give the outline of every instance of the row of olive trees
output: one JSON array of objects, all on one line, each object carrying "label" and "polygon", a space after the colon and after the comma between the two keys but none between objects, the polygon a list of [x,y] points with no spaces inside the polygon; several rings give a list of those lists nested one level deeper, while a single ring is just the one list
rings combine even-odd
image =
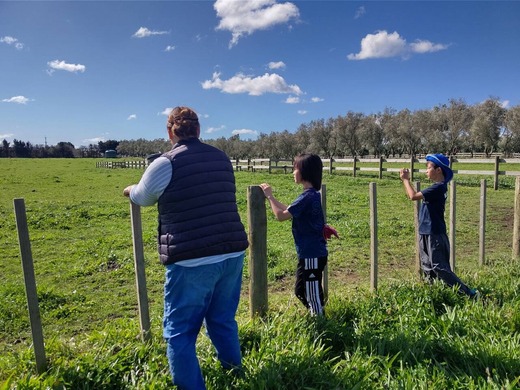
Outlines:
[{"label": "row of olive trees", "polygon": [[[313,152],[325,158],[352,156],[363,156],[368,154],[377,156],[414,155],[419,153],[438,152],[453,154],[460,152],[483,152],[488,155],[498,151],[508,154],[520,151],[520,105],[509,108],[503,107],[498,98],[490,98],[482,103],[470,106],[461,99],[452,99],[446,104],[439,105],[432,108],[413,111],[406,109],[399,111],[389,108],[376,114],[367,115],[350,111],[335,118],[313,120],[302,124],[293,133],[286,130],[281,132],[261,133],[256,140],[243,140],[237,135],[231,137],[205,141],[225,151],[230,157],[239,159],[254,158],[290,159],[303,152]],[[15,140],[12,146],[4,139],[0,152],[0,157],[102,157],[105,150],[115,148],[120,156],[144,157],[153,153],[164,152],[172,148],[168,139],[147,140],[142,138],[135,140],[108,141],[76,149],[71,143],[61,142],[55,146],[34,145]]]},{"label": "row of olive trees", "polygon": [[506,154],[520,151],[520,105],[508,109],[503,107],[497,98],[492,98],[471,107],[462,100],[451,99],[448,104],[439,105],[429,110],[418,110],[413,112],[407,109],[397,111],[389,108],[378,114],[368,115],[349,111],[346,115],[334,118],[314,120],[309,123],[303,124],[293,134],[287,131],[262,134],[254,141],[241,141],[238,136],[207,141],[225,151],[229,156],[240,159],[258,157],[278,159],[291,158],[302,152],[314,152],[325,158],[349,156],[361,156],[369,154],[379,156],[411,155],[436,151],[451,154],[462,152],[483,152],[487,155],[500,151]]},{"label": "row of olive trees", "polygon": [[146,157],[148,155],[156,153],[165,152],[171,149],[171,144],[169,140],[165,138],[165,139],[146,140],[146,139],[141,138],[136,140],[126,140],[120,141],[116,149],[119,155],[124,156]]}]

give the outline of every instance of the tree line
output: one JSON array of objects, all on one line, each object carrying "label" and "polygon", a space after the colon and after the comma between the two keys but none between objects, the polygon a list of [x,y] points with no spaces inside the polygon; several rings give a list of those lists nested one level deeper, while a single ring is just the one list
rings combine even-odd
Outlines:
[{"label": "tree line", "polygon": [[88,146],[83,146],[76,148],[71,142],[59,142],[55,145],[49,146],[41,144],[34,144],[15,139],[11,143],[4,139],[0,148],[0,157],[43,158],[64,158],[87,157],[103,157],[105,150],[115,149],[119,143],[119,141],[110,140],[105,142],[101,141],[97,144],[91,144]]},{"label": "tree line", "polygon": [[[293,132],[286,130],[281,132],[261,133],[256,140],[242,140],[238,134],[228,138],[223,137],[203,141],[217,147],[236,159],[257,158],[290,159],[303,152],[317,153],[324,158],[371,155],[388,157],[433,152],[441,152],[451,156],[460,153],[484,153],[488,155],[498,152],[508,155],[520,152],[520,106],[504,107],[496,96],[478,104],[468,105],[463,99],[450,99],[448,103],[438,105],[432,108],[413,111],[405,109],[399,111],[389,108],[375,114],[365,114],[351,111],[333,118],[313,120],[302,124]],[[0,153],[0,157],[103,157],[106,150],[116,149],[119,156],[140,157],[169,150],[172,146],[167,139],[146,140],[142,138],[135,140],[110,140],[76,148],[70,142],[61,142],[54,146],[32,145],[28,142],[13,140],[12,145],[4,139]]]}]

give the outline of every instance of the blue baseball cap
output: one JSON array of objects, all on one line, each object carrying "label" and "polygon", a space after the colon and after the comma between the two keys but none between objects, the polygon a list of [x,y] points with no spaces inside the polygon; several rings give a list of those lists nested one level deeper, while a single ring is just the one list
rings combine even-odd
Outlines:
[{"label": "blue baseball cap", "polygon": [[443,173],[444,178],[444,182],[447,183],[452,180],[453,176],[453,172],[449,165],[449,161],[447,157],[442,154],[428,154],[425,159],[435,164],[436,166],[440,167]]}]

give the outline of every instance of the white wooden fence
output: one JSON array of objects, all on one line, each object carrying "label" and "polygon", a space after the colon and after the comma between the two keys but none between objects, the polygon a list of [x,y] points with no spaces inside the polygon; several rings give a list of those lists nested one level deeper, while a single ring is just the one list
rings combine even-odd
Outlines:
[{"label": "white wooden fence", "polygon": [[146,168],[148,164],[145,160],[134,160],[132,161],[102,161],[96,162],[96,167],[99,168],[107,168],[111,169],[120,168],[125,168],[144,169]]},{"label": "white wooden fence", "polygon": [[[399,172],[402,167],[410,167],[412,181],[414,173],[426,173],[424,159],[412,158],[351,158],[322,159],[324,171],[328,171],[331,174],[342,171],[349,172],[354,176],[359,172],[377,172],[379,178],[382,178],[384,172]],[[505,167],[509,164],[520,164],[520,158],[503,158],[497,155],[492,158],[460,158],[450,157],[450,166],[454,163],[465,164],[493,164],[494,170],[452,169],[455,174],[471,175],[492,176],[494,179],[494,190],[498,189],[499,176],[520,176],[520,169],[516,167],[506,170],[501,168]],[[246,170],[251,172],[264,171],[270,172],[283,170],[285,174],[292,172],[293,166],[292,160],[280,160],[263,158],[261,159],[238,159],[232,160],[235,170],[240,171]],[[385,166],[385,164],[394,164],[401,163],[401,167],[393,167]],[[416,168],[422,164],[423,168]]]}]

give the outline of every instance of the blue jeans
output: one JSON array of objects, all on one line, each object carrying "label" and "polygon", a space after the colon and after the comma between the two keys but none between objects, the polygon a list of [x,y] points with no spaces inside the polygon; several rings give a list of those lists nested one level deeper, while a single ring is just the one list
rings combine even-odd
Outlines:
[{"label": "blue jeans", "polygon": [[167,354],[173,382],[180,389],[205,389],[204,381],[196,353],[196,340],[204,321],[209,336],[217,352],[217,356],[224,369],[241,368],[241,355],[237,324],[235,318],[240,296],[244,254],[218,263],[194,267],[186,267],[173,264],[167,267],[164,291],[164,306],[163,335],[167,343]]}]

